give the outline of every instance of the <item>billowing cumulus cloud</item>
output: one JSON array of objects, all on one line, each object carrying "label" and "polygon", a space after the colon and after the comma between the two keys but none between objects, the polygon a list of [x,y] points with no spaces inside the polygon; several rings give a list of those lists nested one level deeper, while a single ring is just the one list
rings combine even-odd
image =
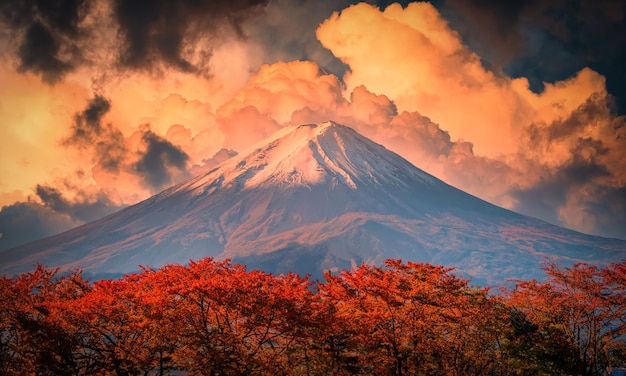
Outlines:
[{"label": "billowing cumulus cloud", "polygon": [[[376,94],[384,94],[394,101],[400,111],[420,111],[437,123],[444,124],[453,137],[472,140],[478,152],[492,156],[497,155],[501,148],[508,150],[517,142],[509,137],[518,116],[525,116],[523,112],[509,111],[519,99],[515,92],[508,89],[506,81],[483,68],[478,56],[464,46],[458,36],[440,16],[435,8],[427,3],[412,3],[405,9],[396,4],[388,7],[382,13],[378,8],[365,4],[356,5],[334,14],[318,28],[318,36],[323,44],[352,68],[344,77],[348,92],[361,84]],[[499,124],[498,128],[491,129],[484,124]],[[454,104],[454,111],[450,111],[450,104]],[[493,103],[502,104],[496,107]]]},{"label": "billowing cumulus cloud", "polygon": [[[511,194],[520,201],[516,206],[520,210],[559,223],[588,232],[601,232],[608,235],[619,236],[626,217],[622,209],[626,206],[626,198],[624,194],[626,186],[626,141],[623,128],[626,123],[622,117],[614,118],[602,97],[592,96],[588,101],[572,112],[568,118],[557,120],[550,124],[530,124],[526,136],[529,141],[520,157],[531,158],[532,163],[540,167],[539,179],[519,186],[517,190],[513,189]],[[611,215],[612,221],[606,221],[607,212]]]},{"label": "billowing cumulus cloud", "polygon": [[[335,109],[345,101],[342,95],[341,84],[336,76],[325,74],[316,63],[306,61],[285,63],[281,62],[270,65],[263,65],[256,74],[233,98],[218,109],[217,115],[220,128],[226,137],[225,146],[231,149],[240,150],[273,133],[282,126],[292,123],[293,112],[309,110],[308,112],[315,115],[316,120],[332,118]],[[310,117],[301,117],[298,121],[307,122],[315,121]]]},{"label": "billowing cumulus cloud", "polygon": [[[419,111],[450,133],[453,139],[464,139],[472,143],[471,148],[458,142],[453,149],[465,150],[440,167],[439,176],[460,187],[496,203],[581,230],[619,236],[598,226],[597,218],[603,215],[596,205],[604,200],[598,194],[619,191],[624,187],[623,141],[616,134],[616,120],[612,114],[612,99],[606,90],[604,77],[589,68],[582,69],[573,78],[546,85],[540,94],[531,91],[526,78],[513,79],[501,73],[487,70],[477,55],[466,47],[459,36],[429,3],[411,3],[406,9],[394,4],[383,11],[365,4],[359,4],[335,14],[322,24],[318,30],[319,39],[351,68],[344,78],[348,92],[361,84],[376,93],[383,93],[395,102],[400,111]],[[529,205],[526,199],[541,192],[546,194],[544,203]],[[499,182],[495,185],[483,184],[488,181]]]},{"label": "billowing cumulus cloud", "polygon": [[364,135],[399,153],[417,165],[433,173],[443,173],[443,162],[458,162],[460,157],[472,164],[475,160],[470,142],[452,141],[450,135],[427,117],[416,111],[405,111],[398,113],[395,103],[385,96],[372,93],[363,86],[356,87],[347,98],[343,95],[344,86],[336,77],[326,73],[314,63],[304,60],[263,66],[244,88],[231,100],[218,109],[218,121],[226,138],[225,144],[240,150],[274,132],[282,126],[321,122],[330,119],[349,125]]}]

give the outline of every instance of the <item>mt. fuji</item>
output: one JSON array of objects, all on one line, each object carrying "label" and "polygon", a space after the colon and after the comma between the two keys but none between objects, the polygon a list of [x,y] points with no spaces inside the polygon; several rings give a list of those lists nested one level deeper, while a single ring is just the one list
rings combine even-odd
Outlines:
[{"label": "mt. fuji", "polygon": [[542,278],[541,263],[548,260],[567,265],[579,261],[601,265],[626,259],[626,241],[591,236],[564,229],[495,206],[450,186],[412,165],[403,158],[342,125],[327,122],[319,125],[304,125],[285,128],[264,141],[227,160],[209,172],[166,190],[144,201],[101,219],[66,232],[0,253],[0,272],[8,276],[33,270],[36,262],[63,270],[80,268],[95,279],[137,271],[139,265],[158,267],[170,263],[183,263],[208,256],[234,261],[275,273],[291,271],[319,278],[325,270],[337,271],[365,263],[379,263],[388,257],[455,267],[460,273],[480,284],[500,285],[508,278]]}]

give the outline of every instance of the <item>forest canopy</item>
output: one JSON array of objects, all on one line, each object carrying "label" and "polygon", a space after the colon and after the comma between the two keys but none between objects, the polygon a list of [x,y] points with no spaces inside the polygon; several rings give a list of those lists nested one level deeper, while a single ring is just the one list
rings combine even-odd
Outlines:
[{"label": "forest canopy", "polygon": [[604,375],[609,368],[626,365],[626,261],[601,268],[581,263],[566,268],[547,263],[545,281],[516,281],[514,287],[495,291],[470,285],[469,281],[456,276],[451,268],[388,259],[383,266],[363,265],[356,269],[326,276],[323,282],[292,274],[277,276],[226,261],[208,258],[186,265],[169,265],[157,270],[147,269],[115,280],[87,281],[79,271],[64,275],[40,265],[34,272],[0,280],[0,374],[13,375],[330,375]]}]

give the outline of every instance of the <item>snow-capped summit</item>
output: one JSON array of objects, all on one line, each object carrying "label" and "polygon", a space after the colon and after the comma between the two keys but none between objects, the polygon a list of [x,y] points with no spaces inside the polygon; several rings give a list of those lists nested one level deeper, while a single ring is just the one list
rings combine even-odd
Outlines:
[{"label": "snow-capped summit", "polygon": [[140,265],[158,267],[168,263],[182,263],[208,256],[226,258],[272,272],[294,271],[320,277],[323,271],[354,267],[362,262],[375,263],[392,258],[452,266],[479,283],[500,284],[507,278],[540,278],[540,264],[547,259],[565,263],[580,261],[604,264],[626,258],[626,242],[589,236],[560,228],[492,205],[452,187],[412,165],[403,158],[342,125],[327,123],[286,127],[262,142],[227,160],[209,172],[166,190],[144,201],[99,220],[61,234],[0,253],[0,274],[11,275],[31,270],[36,262],[65,269],[79,268],[97,277],[132,272]]},{"label": "snow-capped summit", "polygon": [[[381,146],[361,136],[351,128],[329,121],[321,124],[309,124],[283,128],[269,139],[253,146],[240,154],[243,158],[234,158],[223,165],[219,172],[223,179],[222,185],[236,184],[246,188],[257,186],[270,186],[281,189],[296,186],[307,186],[327,183],[336,184],[344,184],[356,189],[358,185],[377,184],[393,179],[397,184],[403,184],[402,180],[397,178],[399,170],[411,174],[415,174],[426,183],[434,181],[431,176],[417,169],[408,162],[396,155],[388,152]],[[205,184],[213,180],[215,174],[209,174],[197,180],[194,184]],[[180,189],[187,189],[189,185],[183,185]]]}]

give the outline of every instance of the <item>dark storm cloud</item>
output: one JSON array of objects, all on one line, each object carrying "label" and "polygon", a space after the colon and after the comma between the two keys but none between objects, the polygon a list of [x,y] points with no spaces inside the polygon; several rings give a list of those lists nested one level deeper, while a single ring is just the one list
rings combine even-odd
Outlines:
[{"label": "dark storm cloud", "polygon": [[72,132],[71,136],[64,141],[65,143],[80,146],[85,146],[90,144],[104,133],[105,128],[102,124],[102,117],[110,110],[111,105],[109,100],[97,94],[93,99],[91,99],[84,110],[75,114],[74,118],[74,122],[71,128]]},{"label": "dark storm cloud", "polygon": [[7,0],[0,5],[0,23],[7,25],[10,34],[17,44],[18,69],[23,72],[29,71],[40,75],[45,82],[52,84],[62,79],[65,74],[75,68],[82,57],[78,45],[84,31],[80,27],[80,23],[88,11],[88,4],[80,0]]},{"label": "dark storm cloud", "polygon": [[[269,0],[181,0],[177,1],[161,0],[140,0],[136,1],[116,0],[114,6],[114,15],[123,37],[123,46],[120,55],[120,63],[124,66],[136,69],[152,68],[156,62],[162,62],[166,65],[187,72],[197,71],[203,62],[193,62],[185,57],[185,50],[188,46],[201,38],[210,36],[226,22],[231,25],[239,36],[243,36],[241,23],[250,16],[259,12],[267,4]],[[210,56],[210,51],[203,51],[205,58]]]},{"label": "dark storm cloud", "polygon": [[[139,151],[135,152],[131,151],[123,134],[114,124],[104,122],[104,117],[110,110],[112,105],[110,100],[100,95],[95,95],[87,104],[85,109],[76,113],[71,128],[71,134],[61,142],[65,146],[74,147],[86,152],[92,157],[96,167],[100,168],[110,173],[117,174],[123,171],[129,172],[141,178],[148,187],[155,189],[160,189],[174,182],[174,177],[172,171],[187,176],[187,164],[189,157],[184,151],[149,129],[147,125],[142,126],[138,131],[141,136],[141,146]],[[62,205],[62,201],[54,200],[53,192],[42,190],[38,187],[37,193],[43,201],[51,205]]]},{"label": "dark storm cloud", "polygon": [[507,74],[514,77],[523,76],[529,78],[532,90],[539,91],[543,89],[543,81],[552,82],[570,77],[577,71],[587,66],[607,76],[607,90],[616,97],[620,113],[626,113],[626,73],[622,68],[626,55],[626,21],[626,2],[619,0],[598,1],[594,0],[516,1],[482,0],[442,0],[435,3],[454,28],[458,30],[466,43],[481,56],[487,65],[502,67]]},{"label": "dark storm cloud", "polygon": [[[17,55],[19,71],[39,74],[44,82],[53,84],[81,65],[101,64],[100,58],[87,58],[91,49],[97,48],[107,34],[103,30],[111,26],[117,29],[120,38],[119,51],[106,51],[118,57],[122,68],[148,70],[162,63],[167,67],[186,72],[198,72],[206,67],[211,54],[210,42],[224,35],[225,25],[243,38],[242,23],[251,16],[262,11],[268,0],[112,0],[112,25],[95,11],[97,3],[83,0],[7,0],[0,3],[0,30],[4,29],[12,40],[14,49],[10,52]],[[204,38],[207,44],[204,49],[196,50],[196,43]]]},{"label": "dark storm cloud", "polygon": [[271,64],[280,61],[309,60],[314,61],[326,71],[340,77],[344,75],[348,68],[345,64],[335,57],[328,49],[324,48],[315,35],[316,28],[331,14],[342,10],[355,2],[350,0],[316,1],[272,0],[265,9],[265,16],[250,23],[247,28],[251,39],[264,47],[264,63]]},{"label": "dark storm cloud", "polygon": [[94,147],[95,152],[96,164],[109,172],[118,172],[124,161],[127,157],[128,151],[124,137],[120,130],[115,128],[111,127],[106,137],[96,143]]},{"label": "dark storm cloud", "polygon": [[384,9],[388,6],[394,3],[398,3],[403,6],[401,7],[405,7],[412,1],[410,0],[377,0],[371,2],[381,9]]},{"label": "dark storm cloud", "polygon": [[78,191],[71,201],[64,197],[59,189],[49,185],[37,185],[35,192],[45,207],[52,209],[54,212],[67,215],[69,218],[83,222],[90,222],[120,209],[124,206],[115,205],[102,191],[96,194],[88,194],[83,191]]},{"label": "dark storm cloud", "polygon": [[525,131],[527,139],[526,143],[529,147],[536,148],[549,148],[553,142],[567,140],[568,138],[575,137],[584,132],[585,128],[591,128],[600,124],[603,118],[609,116],[610,109],[605,105],[606,101],[605,97],[595,92],[585,102],[572,112],[568,118],[557,120],[548,125],[544,124],[530,124]]},{"label": "dark storm cloud", "polygon": [[599,161],[600,157],[608,153],[608,149],[603,145],[601,141],[588,138],[579,138],[578,142],[572,151],[572,160],[564,166],[559,169],[553,176],[554,182],[563,187],[563,191],[569,189],[574,190],[578,189],[584,184],[595,180],[599,178],[612,176],[606,166]]},{"label": "dark storm cloud", "polygon": [[133,164],[133,171],[142,178],[146,184],[153,188],[161,188],[173,182],[173,176],[170,170],[172,168],[186,174],[186,169],[189,156],[181,149],[149,130],[146,130],[141,139],[145,144],[145,150],[138,161]]},{"label": "dark storm cloud", "polygon": [[626,222],[626,187],[600,187],[596,193],[598,200],[590,204],[589,210],[595,213],[603,213],[597,216],[595,227],[600,234],[610,237],[619,237],[624,238],[624,225]]},{"label": "dark storm cloud", "polygon": [[29,201],[27,202],[17,202],[11,205],[4,206],[0,211],[0,251],[14,247],[43,237],[50,236],[73,227],[77,224],[67,217],[55,211],[36,202]]},{"label": "dark storm cloud", "polygon": [[71,201],[63,196],[59,189],[49,185],[37,185],[35,193],[40,199],[41,203],[31,200],[20,202],[5,206],[0,209],[0,251],[20,245],[35,240],[62,232],[81,224],[95,220],[123,208],[123,206],[114,204],[104,193],[90,194],[80,190]]},{"label": "dark storm cloud", "polygon": [[[479,49],[478,54],[483,57],[491,57],[497,63],[510,59],[518,55],[524,47],[524,36],[521,29],[528,14],[541,7],[538,1],[521,1],[517,0],[509,1],[477,0],[446,0],[438,3],[443,3],[442,13],[449,17],[454,27],[459,29],[463,38],[471,45],[487,50],[484,54]],[[495,55],[491,56],[488,48],[495,48]],[[536,11],[541,14],[541,10]]]},{"label": "dark storm cloud", "polygon": [[558,168],[545,171],[538,183],[529,188],[520,190],[512,190],[511,194],[518,202],[515,208],[520,212],[538,217],[555,224],[560,224],[562,220],[559,216],[559,209],[566,206],[569,198],[580,196],[583,214],[594,219],[593,232],[600,235],[612,237],[623,236],[623,225],[626,221],[626,214],[618,211],[626,206],[626,186],[620,186],[618,177],[614,176],[607,165],[604,157],[611,152],[601,141],[586,137],[578,139],[571,151],[571,160]]},{"label": "dark storm cloud", "polygon": [[64,76],[64,74],[71,70],[72,66],[69,62],[63,61],[57,57],[59,55],[60,45],[59,41],[54,38],[49,29],[39,22],[34,22],[27,30],[22,43],[18,51],[21,62],[18,69],[21,71],[30,71],[41,74],[43,80],[48,83],[54,83]]},{"label": "dark storm cloud", "polygon": [[554,121],[548,130],[548,142],[569,137],[573,135],[577,134],[587,127],[594,123],[605,115],[608,107],[604,106],[605,100],[603,96],[597,93],[594,93],[580,106],[565,120]]},{"label": "dark storm cloud", "polygon": [[128,153],[124,137],[121,131],[115,127],[110,123],[103,124],[103,118],[110,110],[111,106],[111,102],[103,96],[97,95],[89,101],[85,109],[75,114],[73,123],[71,127],[72,134],[62,141],[65,146],[73,146],[83,150],[88,149],[93,151],[96,164],[109,172],[118,172]]},{"label": "dark storm cloud", "polygon": [[[515,210],[538,217],[553,223],[563,225],[565,220],[575,219],[578,225],[596,234],[612,237],[624,237],[625,213],[618,211],[626,205],[625,161],[626,139],[624,133],[624,117],[612,117],[610,106],[603,95],[597,93],[592,95],[566,118],[556,120],[549,124],[532,124],[525,129],[519,158],[536,161],[552,160],[552,164],[541,167],[538,163],[529,162],[527,171],[521,171],[531,176],[536,175],[540,177],[533,186],[523,189],[514,189],[510,192],[517,202]],[[556,162],[552,157],[557,157],[560,162]]]},{"label": "dark storm cloud", "polygon": [[71,206],[70,201],[65,200],[59,190],[50,186],[36,185],[36,193],[46,206],[57,212],[66,213],[70,210]]},{"label": "dark storm cloud", "polygon": [[[605,167],[594,159],[588,159],[581,157],[581,149],[599,149],[598,153],[602,153],[602,146],[596,141],[585,139],[578,146],[574,159],[564,166],[550,173],[546,173],[539,183],[527,189],[519,190],[514,190],[510,193],[518,200],[517,211],[538,217],[555,224],[561,223],[558,211],[560,207],[565,206],[569,195],[581,190],[585,184],[602,177],[611,176]],[[596,196],[592,202],[604,202],[604,197]],[[596,228],[598,234],[608,234],[602,228]],[[605,191],[613,190],[601,184],[596,184]],[[606,211],[597,211],[596,214],[606,215]],[[589,207],[590,212],[593,207]]]}]

